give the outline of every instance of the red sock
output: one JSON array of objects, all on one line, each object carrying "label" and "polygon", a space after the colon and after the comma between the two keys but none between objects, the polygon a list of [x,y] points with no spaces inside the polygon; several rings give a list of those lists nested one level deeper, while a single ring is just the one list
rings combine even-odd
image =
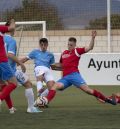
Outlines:
[{"label": "red sock", "polygon": [[9,96],[12,91],[16,88],[16,85],[12,83],[9,83],[7,86],[6,84],[2,91],[0,95],[0,99],[3,100],[8,96]]},{"label": "red sock", "polygon": [[94,90],[93,93],[94,96],[101,99],[105,101],[106,99],[106,98],[103,94],[96,90]]},{"label": "red sock", "polygon": [[56,92],[55,90],[49,90],[48,96],[47,97],[49,103],[55,96]]},{"label": "red sock", "polygon": [[10,110],[13,106],[12,100],[10,96],[7,96],[5,99],[7,105]]},{"label": "red sock", "polygon": [[118,103],[120,103],[120,97],[116,95],[117,104]]},{"label": "red sock", "polygon": [[[13,104],[10,96],[8,95],[5,99],[7,105],[9,109],[13,107]],[[2,90],[7,86],[5,85],[3,85],[2,88]]]}]

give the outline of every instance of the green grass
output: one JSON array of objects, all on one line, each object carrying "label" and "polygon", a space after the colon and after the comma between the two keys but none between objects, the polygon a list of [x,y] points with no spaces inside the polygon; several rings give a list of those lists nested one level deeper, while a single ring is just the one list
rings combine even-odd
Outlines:
[{"label": "green grass", "polygon": [[[63,92],[58,92],[56,98],[51,102],[50,107],[51,108],[45,109],[44,108],[43,113],[35,114],[30,114],[26,113],[27,105],[24,95],[24,88],[20,87],[13,93],[14,104],[18,111],[14,114],[9,114],[8,109],[7,109],[5,104],[3,103],[2,107],[2,111],[0,114],[0,129],[120,129],[120,107],[119,105],[115,106],[113,106],[109,104],[102,104],[97,101],[94,97],[90,96],[75,88],[70,88],[66,90]],[[113,87],[114,86],[108,87],[102,87],[98,86],[100,87],[91,87],[97,89],[101,91],[105,94],[108,95],[113,94],[111,93],[116,92],[120,91],[120,87],[117,86]]]}]

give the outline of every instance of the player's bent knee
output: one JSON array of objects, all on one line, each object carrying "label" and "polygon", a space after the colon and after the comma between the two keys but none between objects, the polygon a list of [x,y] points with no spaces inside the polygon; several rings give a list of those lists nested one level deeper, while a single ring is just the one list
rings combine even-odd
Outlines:
[{"label": "player's bent knee", "polygon": [[57,81],[56,85],[56,89],[59,90],[64,90],[64,88],[63,84],[59,82],[59,84]]},{"label": "player's bent knee", "polygon": [[48,82],[47,83],[48,89],[50,89],[54,86],[55,82],[54,81],[50,81]]}]

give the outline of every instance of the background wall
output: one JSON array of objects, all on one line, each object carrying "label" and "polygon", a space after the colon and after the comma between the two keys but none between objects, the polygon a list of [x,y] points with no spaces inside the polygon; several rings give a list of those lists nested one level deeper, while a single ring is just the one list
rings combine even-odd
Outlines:
[{"label": "background wall", "polygon": [[[60,53],[64,50],[67,49],[67,42],[69,37],[73,36],[77,38],[77,46],[82,47],[89,45],[90,39],[91,41],[91,30],[61,30],[63,31],[57,30],[59,31],[55,30],[57,31],[47,31],[47,37],[49,41],[49,46],[48,50],[54,53]],[[35,31],[23,31],[23,35],[21,41],[19,51],[19,56],[20,58],[26,56],[27,56],[27,54],[35,48],[38,48],[38,44],[39,42],[40,36],[39,36],[41,32]],[[97,30],[97,36],[95,40],[95,44],[94,49],[90,52],[95,53],[107,53],[107,31],[105,30]],[[112,53],[119,53],[120,51],[120,30],[115,30],[111,32],[113,33],[112,34],[111,41],[112,41],[111,48]],[[32,81],[35,83],[34,72],[34,66],[32,61],[28,61],[26,64],[27,69],[27,73]],[[20,33],[18,32],[17,31],[15,37],[17,41],[17,43],[19,43],[20,39]],[[59,75],[61,74],[59,73],[58,73]]]}]

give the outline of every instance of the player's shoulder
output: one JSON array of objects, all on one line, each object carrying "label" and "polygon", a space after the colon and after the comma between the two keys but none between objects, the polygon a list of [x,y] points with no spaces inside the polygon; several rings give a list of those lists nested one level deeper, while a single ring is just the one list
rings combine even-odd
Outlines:
[{"label": "player's shoulder", "polygon": [[82,54],[86,53],[85,48],[86,47],[78,47],[76,48],[75,49],[75,53],[77,53],[81,55]]},{"label": "player's shoulder", "polygon": [[45,52],[50,55],[54,55],[52,52],[48,51]]},{"label": "player's shoulder", "polygon": [[11,41],[15,41],[15,39],[10,35],[5,34],[4,37],[5,39]]},{"label": "player's shoulder", "polygon": [[83,47],[77,47],[74,49],[81,49],[85,47]]},{"label": "player's shoulder", "polygon": [[86,48],[84,47],[77,47],[73,50],[80,50],[78,51],[83,50]]},{"label": "player's shoulder", "polygon": [[4,38],[5,43],[9,43],[9,41],[11,45],[16,45],[16,40],[12,37],[13,36],[7,35],[5,33]]},{"label": "player's shoulder", "polygon": [[33,52],[38,52],[39,50],[40,49],[36,48],[31,51]]},{"label": "player's shoulder", "polygon": [[65,50],[61,53],[63,54],[67,54],[69,51],[70,50]]},{"label": "player's shoulder", "polygon": [[6,39],[11,39],[11,36],[10,35],[4,34],[4,39],[5,39],[8,40]]}]

